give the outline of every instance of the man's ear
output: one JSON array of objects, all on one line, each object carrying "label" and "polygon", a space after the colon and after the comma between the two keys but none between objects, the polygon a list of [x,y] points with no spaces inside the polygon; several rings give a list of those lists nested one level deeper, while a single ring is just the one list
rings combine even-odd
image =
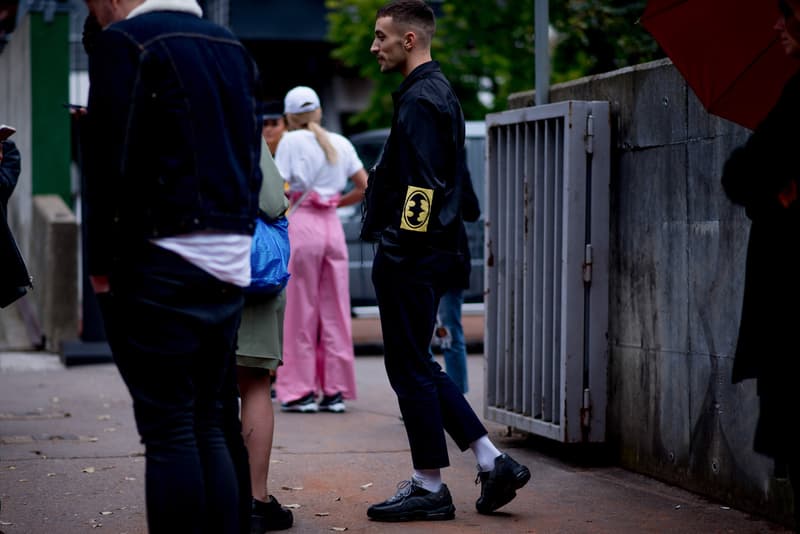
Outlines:
[{"label": "man's ear", "polygon": [[417,39],[415,32],[409,31],[404,34],[403,41],[403,45],[406,52],[409,52],[415,47]]}]

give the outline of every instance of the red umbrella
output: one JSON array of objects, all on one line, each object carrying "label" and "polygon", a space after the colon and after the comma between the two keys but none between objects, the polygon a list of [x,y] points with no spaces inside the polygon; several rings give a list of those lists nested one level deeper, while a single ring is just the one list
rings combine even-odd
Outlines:
[{"label": "red umbrella", "polygon": [[756,127],[775,104],[785,83],[798,69],[800,63],[786,56],[777,33],[773,28],[780,15],[776,0],[650,0],[640,21],[655,38],[709,112],[752,129]]}]

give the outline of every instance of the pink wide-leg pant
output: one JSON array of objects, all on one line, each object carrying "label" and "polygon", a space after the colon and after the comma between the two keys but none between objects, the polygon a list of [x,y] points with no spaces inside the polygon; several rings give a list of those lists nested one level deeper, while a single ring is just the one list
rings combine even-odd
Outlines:
[{"label": "pink wide-leg pant", "polygon": [[313,192],[289,217],[289,234],[291,250],[289,269],[291,276],[286,289],[286,303],[284,325],[284,345],[283,364],[277,372],[276,393],[278,400],[284,403],[298,399],[311,392],[332,395],[340,391],[345,399],[356,398],[355,374],[349,289],[348,254],[342,225],[337,215],[334,202],[321,202]]}]

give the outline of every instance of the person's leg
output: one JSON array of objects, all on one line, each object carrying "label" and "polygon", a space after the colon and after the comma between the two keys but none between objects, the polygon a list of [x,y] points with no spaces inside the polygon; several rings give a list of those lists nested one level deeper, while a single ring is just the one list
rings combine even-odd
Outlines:
[{"label": "person's leg", "polygon": [[248,454],[250,468],[251,490],[252,497],[265,503],[269,500],[268,483],[269,464],[274,433],[274,415],[272,402],[270,394],[270,380],[269,370],[238,366],[237,373],[242,402],[241,409],[242,433]]},{"label": "person's leg", "polygon": [[373,264],[373,280],[379,305],[385,352],[384,360],[390,384],[397,395],[411,450],[414,473],[409,481],[401,483],[397,494],[383,502],[370,506],[366,514],[375,521],[444,520],[453,519],[455,510],[448,487],[441,482],[440,468],[449,464],[444,433],[445,427],[465,449],[469,442],[487,433],[456,386],[430,355],[429,348],[439,295],[431,277],[419,272],[409,272],[393,265],[379,250]]},{"label": "person's leg", "polygon": [[384,346],[384,361],[388,379],[396,394],[411,449],[413,465],[417,469],[437,469],[449,465],[440,405],[435,379],[431,374],[430,358],[428,350],[430,337],[435,321],[436,295],[432,284],[408,279],[396,279],[397,270],[388,267],[388,263],[379,252],[373,263],[373,280],[379,307]]},{"label": "person's leg", "polygon": [[[286,301],[284,327],[284,342],[283,365],[278,374],[275,386],[277,398],[284,405],[300,399],[309,394],[315,394],[318,386],[316,365],[319,324],[319,277],[324,243],[316,227],[314,209],[300,208],[291,215],[289,227],[291,250],[289,269],[291,276],[286,288]],[[313,401],[313,406],[309,403],[307,411],[316,411],[317,405]]]},{"label": "person's leg", "polygon": [[172,254],[149,246],[137,259],[112,278],[113,295],[105,308],[108,315],[108,336],[117,366],[131,393],[137,426],[146,450],[146,497],[149,531],[154,534],[165,532],[204,532],[211,526],[214,531],[233,534],[239,533],[237,478],[222,428],[222,408],[226,389],[224,383],[232,361],[234,337],[242,304],[241,292],[232,286],[221,283]]},{"label": "person's leg", "polygon": [[228,448],[233,462],[237,477],[239,494],[239,510],[240,532],[244,534],[250,534],[251,487],[248,454],[242,435],[242,427],[239,415],[239,393],[235,373],[236,369],[232,368],[229,374],[228,385],[229,390],[223,407],[223,428]]},{"label": "person's leg", "polygon": [[325,217],[325,227],[329,237],[320,275],[319,290],[320,335],[319,344],[322,371],[320,376],[323,393],[328,399],[340,392],[344,399],[356,399],[355,365],[350,308],[349,277],[349,269],[347,247],[341,223],[335,211],[331,210]]},{"label": "person's leg", "polygon": [[449,343],[442,348],[446,372],[464,394],[468,393],[467,355],[462,320],[463,290],[457,288],[446,291],[442,296],[439,306],[439,317],[444,327],[449,331],[450,337]]}]

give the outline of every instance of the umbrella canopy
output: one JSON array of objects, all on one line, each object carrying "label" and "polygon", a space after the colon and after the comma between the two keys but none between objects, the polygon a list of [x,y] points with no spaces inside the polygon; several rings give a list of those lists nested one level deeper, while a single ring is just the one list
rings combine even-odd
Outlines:
[{"label": "umbrella canopy", "polygon": [[756,127],[777,101],[784,85],[800,66],[798,61],[786,56],[777,33],[773,28],[780,15],[776,0],[650,0],[640,21],[654,37],[709,112],[752,129]]}]

